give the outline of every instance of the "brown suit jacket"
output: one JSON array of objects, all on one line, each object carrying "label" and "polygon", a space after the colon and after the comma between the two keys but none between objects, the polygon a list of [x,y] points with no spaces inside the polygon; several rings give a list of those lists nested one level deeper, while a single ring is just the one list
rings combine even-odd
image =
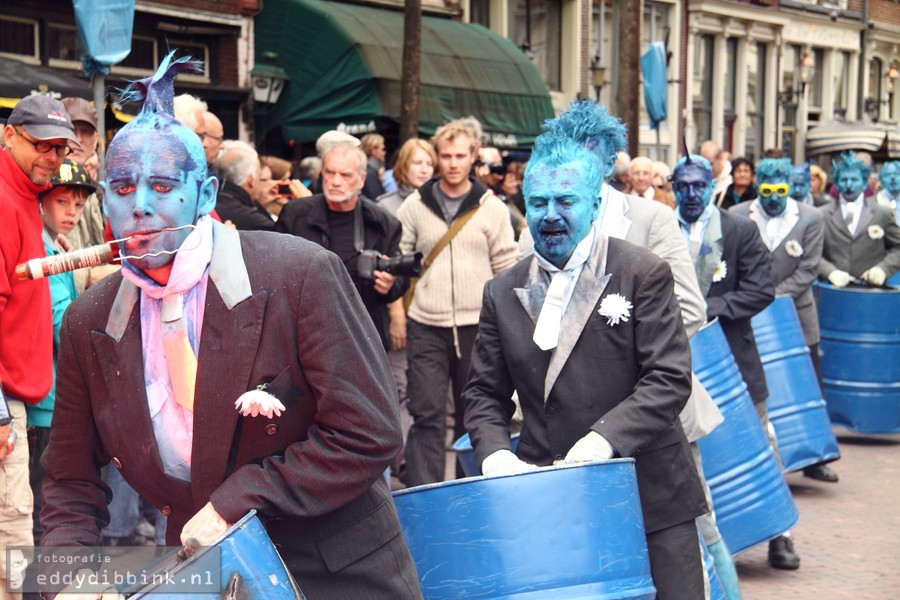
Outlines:
[{"label": "brown suit jacket", "polygon": [[[56,407],[50,442],[42,460],[46,470],[42,516],[45,546],[101,545],[100,529],[108,522],[108,489],[100,477],[100,468],[112,459],[124,478],[146,499],[169,514],[167,542],[176,545],[184,523],[209,500],[229,523],[255,508],[307,598],[420,598],[418,581],[382,474],[402,445],[395,385],[380,340],[342,264],[330,251],[292,236],[261,232],[235,232],[217,224],[198,360],[192,455],[192,481],[188,483],[167,476],[162,467],[148,410],[142,359],[139,290],[116,273],[90,289],[69,307],[62,326]],[[233,405],[241,394],[262,384],[286,406],[281,418],[241,417]]]}]

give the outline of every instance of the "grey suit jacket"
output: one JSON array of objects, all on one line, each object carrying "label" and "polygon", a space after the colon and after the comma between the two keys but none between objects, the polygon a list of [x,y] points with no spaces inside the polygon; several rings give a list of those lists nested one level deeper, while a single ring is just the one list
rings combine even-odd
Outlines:
[{"label": "grey suit jacket", "polygon": [[836,269],[842,270],[857,278],[864,272],[874,266],[882,267],[888,279],[900,270],[900,228],[889,208],[878,204],[874,197],[864,198],[856,233],[852,237],[844,222],[839,200],[820,208],[824,216],[825,226],[823,257],[819,264],[818,273],[820,278],[827,279],[829,274]]},{"label": "grey suit jacket", "polygon": [[[797,222],[780,244],[769,252],[776,295],[788,295],[793,298],[807,345],[817,344],[819,340],[819,327],[817,311],[812,291],[812,284],[816,278],[822,254],[824,235],[824,221],[821,212],[812,206],[797,203],[799,213]],[[763,211],[757,200],[733,206],[729,211],[749,218],[756,223],[762,236],[766,223],[761,219],[754,218]]]},{"label": "grey suit jacket", "polygon": [[[652,532],[693,519],[707,510],[689,447],[677,417],[690,393],[690,354],[668,265],[644,248],[597,233],[590,257],[579,276],[572,298],[562,318],[559,345],[551,351],[543,351],[530,339],[549,283],[533,257],[501,273],[486,285],[467,386],[462,394],[466,405],[466,423],[479,463],[496,450],[510,449],[509,424],[514,408],[511,392],[517,389],[525,420],[516,453],[525,461],[544,466],[563,458],[575,442],[592,430],[606,438],[621,456],[634,456],[646,530]],[[615,293],[632,303],[628,320],[612,325],[598,310]]]},{"label": "grey suit jacket", "polygon": [[[637,196],[624,194],[605,184],[601,193],[602,201],[605,205],[600,223],[600,231],[611,238],[622,239],[649,250],[668,264],[673,274],[675,295],[679,303],[682,319],[688,338],[696,334],[706,322],[706,305],[698,284],[693,264],[679,228],[674,212],[662,203]],[[717,406],[697,378],[692,374],[692,393],[680,417],[688,440],[693,442],[710,433],[724,419]],[[533,250],[533,239],[526,228],[519,238],[519,257],[530,256]]]},{"label": "grey suit jacket", "polygon": [[[209,500],[225,520],[232,523],[254,508],[308,598],[421,598],[418,581],[383,473],[402,445],[396,391],[385,352],[345,268],[333,253],[297,237],[265,232],[237,232],[214,223],[214,243],[198,358],[190,483],[175,479],[164,473],[149,415],[143,365],[139,290],[119,274],[109,276],[70,304],[62,323],[56,406],[50,442],[42,461],[46,471],[42,514],[44,546],[101,545],[100,529],[108,522],[109,489],[100,476],[100,468],[110,461],[143,497],[169,514],[167,543],[177,544],[184,523]],[[275,419],[242,417],[233,405],[241,393],[263,386],[287,408]]]}]

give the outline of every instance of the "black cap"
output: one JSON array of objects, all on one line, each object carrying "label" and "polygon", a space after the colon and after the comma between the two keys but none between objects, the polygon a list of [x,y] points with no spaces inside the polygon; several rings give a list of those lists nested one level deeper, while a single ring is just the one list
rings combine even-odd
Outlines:
[{"label": "black cap", "polygon": [[9,117],[7,124],[15,126],[21,125],[27,133],[36,139],[41,140],[64,138],[74,142],[80,146],[80,142],[75,135],[71,120],[64,106],[60,101],[42,94],[33,94],[19,100]]},{"label": "black cap", "polygon": [[95,192],[97,188],[92,179],[91,175],[86,171],[82,165],[70,159],[66,158],[62,162],[59,168],[50,181],[53,189],[64,186],[81,187],[86,188],[91,192]]}]

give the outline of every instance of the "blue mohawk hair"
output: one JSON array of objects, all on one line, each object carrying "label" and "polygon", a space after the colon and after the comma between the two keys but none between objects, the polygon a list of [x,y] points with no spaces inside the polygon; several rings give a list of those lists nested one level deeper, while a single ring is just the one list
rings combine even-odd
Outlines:
[{"label": "blue mohawk hair", "polygon": [[[547,133],[554,133],[570,139],[596,154],[601,145],[607,153],[614,153],[625,149],[627,144],[626,127],[619,119],[609,114],[606,108],[587,99],[583,99],[570,104],[569,109],[558,117],[545,121],[543,127]],[[606,156],[600,156],[601,160],[606,160]]]}]

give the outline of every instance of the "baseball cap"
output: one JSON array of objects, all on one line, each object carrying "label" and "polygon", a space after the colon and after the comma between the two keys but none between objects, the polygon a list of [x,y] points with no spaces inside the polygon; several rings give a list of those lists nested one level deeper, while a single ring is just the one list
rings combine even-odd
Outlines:
[{"label": "baseball cap", "polygon": [[86,171],[82,165],[70,159],[66,158],[62,162],[58,170],[52,177],[50,181],[52,188],[67,186],[87,188],[91,192],[95,192],[97,188],[92,179],[91,175]]},{"label": "baseball cap", "polygon": [[61,101],[69,115],[72,122],[83,122],[89,124],[96,130],[98,121],[97,111],[93,105],[84,98],[76,97],[69,97],[61,99]]},{"label": "baseball cap", "polygon": [[29,135],[39,140],[62,138],[72,141],[80,146],[80,142],[74,133],[74,128],[66,109],[60,101],[41,94],[33,94],[19,100],[9,117],[7,123],[14,126],[21,125]]}]

